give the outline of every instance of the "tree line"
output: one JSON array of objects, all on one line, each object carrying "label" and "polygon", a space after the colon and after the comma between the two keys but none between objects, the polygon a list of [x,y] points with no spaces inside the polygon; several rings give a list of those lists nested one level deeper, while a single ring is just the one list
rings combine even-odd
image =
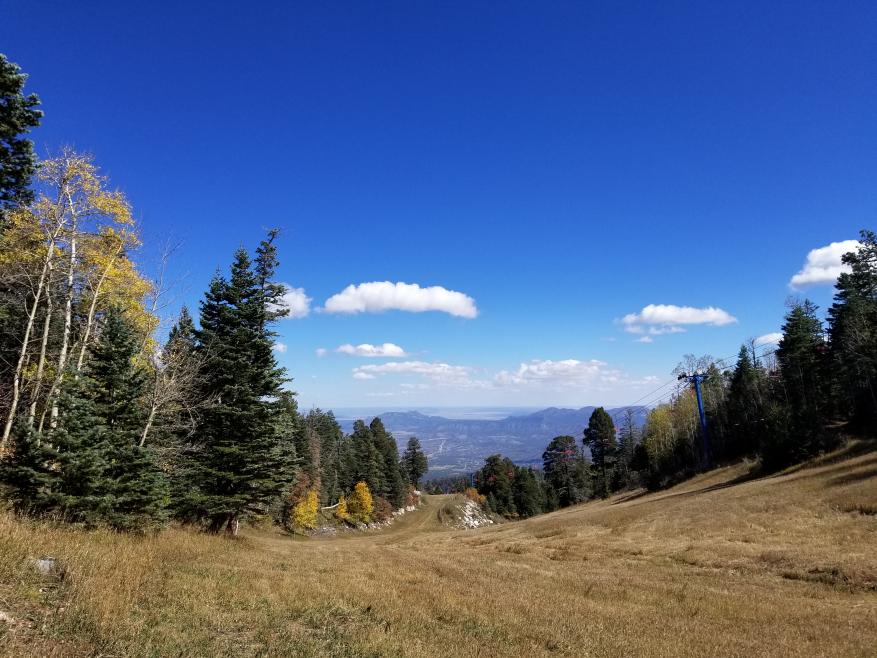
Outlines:
[{"label": "tree line", "polygon": [[[594,410],[580,442],[573,436],[555,437],[546,448],[541,469],[518,466],[501,455],[491,455],[471,479],[490,510],[509,518],[523,518],[639,486],[655,489],[669,486],[704,470],[712,459],[720,465],[744,458],[755,459],[763,472],[776,471],[834,448],[848,435],[873,436],[877,421],[877,235],[867,229],[860,232],[859,247],[842,257],[848,269],[837,278],[833,303],[824,322],[811,300],[790,299],[777,347],[758,346],[754,340],[742,345],[732,366],[712,358],[687,355],[673,374],[703,374],[702,392],[707,422],[705,443],[695,393],[687,384],[674,390],[667,401],[651,409],[642,428],[636,426],[631,409],[612,418],[602,407]],[[469,478],[444,481],[445,489],[462,491],[471,483]]]},{"label": "tree line", "polygon": [[269,231],[252,254],[242,247],[235,252],[227,274],[215,274],[200,304],[197,322],[184,306],[162,345],[157,339],[164,290],[162,280],[150,280],[139,271],[132,257],[141,244],[130,203],[99,170],[92,157],[66,148],[58,156],[38,162],[26,134],[42,120],[37,96],[23,93],[26,75],[0,55],[0,354],[0,409],[3,431],[0,441],[0,483],[15,512],[52,517],[90,527],[105,526],[124,531],[155,531],[173,519],[216,532],[234,532],[246,519],[269,518],[289,528],[314,526],[317,509],[328,506],[339,520],[364,523],[385,518],[411,502],[428,463],[416,437],[400,457],[395,441],[377,417],[368,425],[358,421],[347,437],[331,413],[316,409],[301,414],[286,371],[275,362],[273,325],[288,312],[283,303],[284,286],[276,281],[278,230]]}]

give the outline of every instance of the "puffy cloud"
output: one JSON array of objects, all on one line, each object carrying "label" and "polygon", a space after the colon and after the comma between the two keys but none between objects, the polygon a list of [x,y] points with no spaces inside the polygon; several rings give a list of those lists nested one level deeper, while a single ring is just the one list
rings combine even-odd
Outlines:
[{"label": "puffy cloud", "polygon": [[760,346],[779,343],[778,342],[782,339],[783,335],[781,332],[774,332],[760,336],[755,339],[755,346]]},{"label": "puffy cloud", "polygon": [[354,379],[367,380],[374,379],[379,376],[388,375],[410,374],[422,376],[440,384],[455,385],[462,387],[470,387],[477,384],[470,377],[473,368],[436,362],[410,361],[403,362],[389,362],[382,364],[360,366],[352,370]]},{"label": "puffy cloud", "polygon": [[320,347],[315,350],[315,353],[317,357],[321,358],[326,355],[328,351],[326,348]]},{"label": "puffy cloud", "polygon": [[288,347],[285,343],[279,342],[275,342],[272,347],[273,350],[283,354],[287,352]]},{"label": "puffy cloud", "polygon": [[842,272],[848,272],[849,268],[841,263],[841,259],[844,254],[858,249],[862,244],[855,240],[844,240],[846,241],[833,242],[826,246],[814,249],[807,254],[806,261],[801,270],[792,277],[788,284],[791,289],[798,290],[809,286],[834,283]]},{"label": "puffy cloud", "polygon": [[606,369],[607,363],[598,360],[580,361],[575,359],[557,360],[540,360],[536,359],[520,364],[516,371],[501,371],[496,375],[495,380],[500,385],[508,384],[517,385],[532,383],[572,386],[598,382],[602,379],[608,377],[613,378],[618,376],[618,371],[610,371]]},{"label": "puffy cloud", "polygon": [[281,306],[289,310],[287,317],[293,319],[306,317],[310,312],[310,304],[313,299],[306,295],[304,288],[296,288],[286,284],[281,284],[286,289],[282,298]]},{"label": "puffy cloud", "polygon": [[700,325],[721,326],[738,322],[736,318],[723,309],[711,306],[702,308],[661,304],[649,304],[638,313],[627,314],[621,319],[621,323],[626,331],[637,334],[659,335],[671,333],[680,333],[685,331],[684,325]]},{"label": "puffy cloud", "polygon": [[380,312],[390,310],[398,310],[412,312],[441,311],[457,317],[474,318],[478,313],[474,299],[463,293],[447,289],[440,286],[421,287],[417,284],[384,281],[350,285],[342,291],[330,297],[326,302],[323,311],[330,313],[347,313]]},{"label": "puffy cloud", "polygon": [[336,352],[353,356],[368,357],[374,357],[397,358],[407,356],[407,353],[398,345],[391,343],[384,343],[381,345],[375,345],[364,343],[355,346],[351,344],[345,344],[338,347]]}]

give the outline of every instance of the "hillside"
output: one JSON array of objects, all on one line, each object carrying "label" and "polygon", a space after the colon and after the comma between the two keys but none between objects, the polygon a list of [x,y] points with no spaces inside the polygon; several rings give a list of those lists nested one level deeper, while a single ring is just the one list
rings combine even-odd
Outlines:
[{"label": "hillside", "polygon": [[[501,453],[521,465],[541,465],[544,449],[555,436],[570,435],[579,439],[595,407],[588,406],[577,409],[551,407],[534,412],[495,419],[451,418],[412,411],[394,411],[378,414],[388,431],[392,432],[402,450],[409,437],[417,436],[429,457],[429,478],[474,471],[482,465],[484,458],[492,454]],[[630,408],[634,413],[634,422],[641,427],[649,409],[635,406]],[[625,407],[607,409],[620,424]],[[342,428],[348,432],[352,430],[353,418],[340,417]],[[365,417],[368,423],[372,417]]]},{"label": "hillside", "polygon": [[[441,523],[441,509],[454,499],[437,495],[387,530],[319,539],[290,539],[269,530],[248,530],[241,540],[215,538],[177,529],[142,540],[121,535],[48,528],[0,519],[0,609],[14,621],[0,621],[0,654],[7,656],[579,656],[871,656],[877,637],[877,451],[858,442],[838,452],[779,475],[748,480],[746,465],[720,469],[658,494],[630,493],[523,521],[467,531],[449,529]],[[62,575],[39,575],[29,561],[43,554],[53,555],[63,567]]]}]

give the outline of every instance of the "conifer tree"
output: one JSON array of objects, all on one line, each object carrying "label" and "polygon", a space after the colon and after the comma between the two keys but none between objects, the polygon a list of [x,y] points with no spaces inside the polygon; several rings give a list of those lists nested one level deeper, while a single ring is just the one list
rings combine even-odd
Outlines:
[{"label": "conifer tree", "polygon": [[350,472],[349,477],[355,482],[364,481],[368,486],[370,491],[379,493],[384,489],[383,470],[383,459],[376,447],[373,435],[369,427],[362,420],[356,420],[353,426],[353,431],[350,438]]},{"label": "conifer tree", "polygon": [[552,499],[560,507],[564,507],[582,502],[588,498],[588,487],[585,461],[581,451],[577,446],[575,438],[571,436],[559,436],[552,439],[542,456],[546,483],[553,491]]},{"label": "conifer tree", "polygon": [[781,466],[814,454],[825,445],[825,413],[829,396],[825,372],[827,346],[824,340],[822,323],[816,314],[817,306],[808,300],[792,303],[782,328],[783,334],[777,352],[784,394],[783,419],[771,434],[769,443],[765,447],[764,461],[769,468]]},{"label": "conifer tree", "polygon": [[545,503],[543,491],[532,468],[517,467],[513,485],[514,504],[518,514],[521,518],[528,518],[544,512]]},{"label": "conifer tree", "polygon": [[409,484],[419,489],[420,480],[428,470],[428,463],[426,454],[422,450],[420,442],[417,438],[413,436],[409,438],[406,449],[403,454],[402,459],[403,470]]},{"label": "conifer tree", "polygon": [[142,420],[141,400],[145,378],[133,360],[139,349],[139,341],[119,311],[112,308],[107,315],[99,340],[93,347],[88,369],[77,377],[67,378],[59,399],[59,422],[42,445],[37,446],[33,436],[19,441],[17,472],[31,481],[29,496],[33,496],[33,509],[40,512],[56,512],[67,520],[91,527],[107,526],[124,531],[141,531],[159,528],[165,520],[166,484],[149,451],[136,445]]},{"label": "conifer tree", "polygon": [[867,430],[877,425],[877,236],[873,231],[863,230],[860,234],[860,247],[842,257],[843,263],[849,267],[849,271],[841,273],[837,280],[834,302],[828,313],[831,350],[831,366],[838,384],[834,393],[836,410],[843,416],[850,417],[859,428]]},{"label": "conifer tree", "polygon": [[401,470],[397,444],[394,438],[385,428],[380,418],[375,417],[369,427],[377,450],[380,454],[382,461],[382,474],[383,488],[380,493],[393,507],[397,509],[403,506],[406,492],[406,483]]},{"label": "conifer tree", "polygon": [[584,443],[591,449],[591,455],[596,477],[596,484],[595,491],[604,498],[609,496],[611,487],[612,471],[616,461],[617,453],[617,446],[614,425],[612,419],[603,407],[599,407],[590,416],[588,426],[584,432]]},{"label": "conifer tree", "polygon": [[54,450],[44,442],[40,441],[39,435],[22,420],[13,431],[11,451],[0,462],[0,483],[6,486],[9,499],[15,512],[34,516],[38,516],[50,510],[53,505],[53,492],[58,475],[52,464],[56,456]]},{"label": "conifer tree", "polygon": [[36,161],[32,142],[24,137],[32,128],[37,127],[43,114],[38,108],[40,104],[39,98],[34,94],[24,95],[23,90],[28,76],[21,71],[20,67],[10,61],[0,53],[0,227],[3,226],[4,212],[9,208],[27,203],[33,198],[28,186],[36,168]]},{"label": "conifer tree", "polygon": [[236,532],[239,521],[254,513],[263,513],[290,480],[292,469],[278,429],[278,401],[285,373],[276,363],[272,349],[274,335],[270,328],[272,322],[284,314],[281,288],[271,282],[277,265],[272,236],[261,244],[255,267],[244,248],[236,252],[229,280],[216,275],[201,306],[200,328],[196,335],[203,362],[202,393],[217,402],[204,412],[198,428],[198,445],[193,454],[192,490],[187,504],[190,514],[205,521],[210,532],[217,532],[224,528],[231,533]]}]

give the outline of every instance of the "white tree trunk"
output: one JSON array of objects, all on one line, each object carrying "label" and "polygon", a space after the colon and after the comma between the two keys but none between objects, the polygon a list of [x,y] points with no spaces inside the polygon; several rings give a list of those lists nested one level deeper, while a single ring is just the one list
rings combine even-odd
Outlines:
[{"label": "white tree trunk", "polygon": [[54,254],[55,241],[56,233],[50,240],[35,294],[29,312],[22,344],[13,378],[13,393],[0,445],[0,454],[5,452],[17,410],[20,399],[21,377],[38,308],[47,280]]}]

